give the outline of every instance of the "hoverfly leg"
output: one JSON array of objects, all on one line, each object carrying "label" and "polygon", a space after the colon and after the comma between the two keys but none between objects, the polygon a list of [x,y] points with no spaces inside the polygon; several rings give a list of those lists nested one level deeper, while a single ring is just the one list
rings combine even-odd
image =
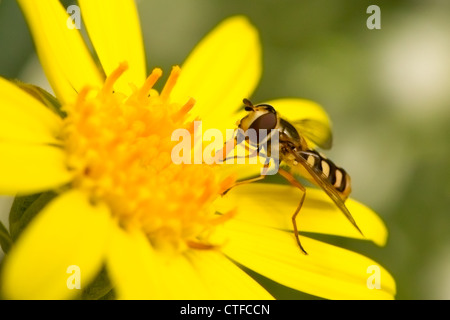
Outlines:
[{"label": "hoverfly leg", "polygon": [[259,181],[265,178],[266,176],[266,174],[270,165],[270,158],[267,158],[265,164],[264,162],[263,170],[263,174],[257,177],[244,180],[233,183],[235,184],[229,188],[222,193],[222,196],[226,195],[231,189],[237,186],[254,182]]},{"label": "hoverfly leg", "polygon": [[217,151],[215,156],[217,164],[218,163],[222,163],[231,158],[227,158],[227,156],[228,152],[232,150],[236,147],[237,143],[237,136],[233,137],[235,138],[229,140],[225,142],[223,147],[222,149]]},{"label": "hoverfly leg", "polygon": [[[235,149],[238,144],[237,141],[237,137],[233,138],[235,139],[231,139],[224,143],[224,144],[223,148],[217,151],[215,156],[216,162],[217,163],[224,163],[228,161],[229,160],[233,159],[235,160],[239,158],[250,158],[254,157],[259,154],[258,153],[258,149],[250,150],[248,143],[244,144],[245,151],[250,152],[247,156],[242,157],[242,156],[235,155],[231,157],[227,157],[228,153],[232,150]],[[247,142],[249,138],[247,136],[245,139],[246,143]]]},{"label": "hoverfly leg", "polygon": [[296,218],[302,207],[305,198],[306,192],[306,190],[304,186],[298,182],[292,174],[280,168],[279,168],[278,172],[292,185],[298,188],[302,191],[302,196],[295,212],[292,217],[292,220],[294,232],[295,237],[298,245],[303,254],[307,255],[307,253],[303,247],[300,241],[297,223]]}]

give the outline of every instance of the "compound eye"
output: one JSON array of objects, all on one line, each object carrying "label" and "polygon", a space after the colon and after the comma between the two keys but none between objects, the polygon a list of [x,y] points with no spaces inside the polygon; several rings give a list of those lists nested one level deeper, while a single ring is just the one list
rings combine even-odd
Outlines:
[{"label": "compound eye", "polygon": [[245,111],[249,112],[254,110],[253,109],[252,107],[246,106],[245,109]]},{"label": "compound eye", "polygon": [[[255,119],[249,128],[250,129],[254,130],[252,135],[249,132],[249,138],[250,142],[254,145],[258,145],[261,141],[265,139],[264,137],[269,134],[271,130],[276,128],[277,122],[277,118],[275,114],[273,113],[266,113]],[[260,132],[260,129],[266,130],[266,132]],[[264,134],[260,137],[260,133]],[[256,141],[253,140],[256,138]]]},{"label": "compound eye", "polygon": [[275,128],[277,124],[277,119],[276,114],[275,114],[271,112],[264,114],[254,120],[250,127],[250,129],[255,129],[258,133],[259,129],[264,129],[268,130],[275,129]]}]

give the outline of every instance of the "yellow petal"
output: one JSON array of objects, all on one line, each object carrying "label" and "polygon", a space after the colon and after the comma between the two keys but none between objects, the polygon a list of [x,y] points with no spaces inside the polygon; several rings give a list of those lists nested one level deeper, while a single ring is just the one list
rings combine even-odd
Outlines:
[{"label": "yellow petal", "polygon": [[79,3],[84,21],[90,38],[96,51],[104,70],[107,75],[111,74],[119,65],[122,61],[127,61],[129,68],[115,83],[115,90],[125,93],[131,93],[129,82],[139,86],[142,85],[146,77],[146,69],[144,47],[138,15],[134,0],[117,0],[113,1],[105,0],[80,0]]},{"label": "yellow petal", "polygon": [[219,252],[213,252],[189,250],[185,254],[177,253],[168,253],[153,249],[144,234],[138,231],[134,232],[126,232],[120,228],[116,228],[110,246],[107,262],[108,271],[115,285],[119,299],[259,299],[270,299],[271,297],[260,285]]},{"label": "yellow petal", "polygon": [[107,269],[112,281],[115,286],[119,299],[205,299],[209,297],[206,288],[191,264],[187,258],[180,254],[165,254],[157,251],[152,248],[146,236],[139,231],[131,231],[125,232],[117,226],[113,233],[107,257]]},{"label": "yellow petal", "polygon": [[[5,260],[1,276],[3,293],[7,299],[64,299],[71,298],[80,293],[96,275],[100,269],[104,258],[105,246],[111,225],[109,212],[106,206],[100,205],[93,206],[85,194],[78,191],[70,191],[53,200],[43,209],[23,232]],[[79,274],[80,289],[74,288]]]},{"label": "yellow petal", "polygon": [[48,79],[58,99],[64,103],[70,102],[74,101],[77,93],[86,85],[100,86],[103,81],[102,75],[93,60],[79,32],[76,28],[72,29],[68,28],[68,22],[72,23],[70,18],[65,9],[57,0],[40,1],[28,0],[18,0],[19,3],[25,16],[35,43],[38,56]]},{"label": "yellow petal", "polygon": [[309,255],[302,254],[296,243],[292,234],[276,229],[259,226],[234,219],[226,224],[224,228],[228,241],[222,249],[230,258],[264,276],[288,287],[313,295],[329,299],[392,299],[396,291],[395,281],[392,277],[384,268],[374,261],[357,253],[305,237],[301,237],[302,243]]},{"label": "yellow petal", "polygon": [[[370,240],[381,246],[385,245],[388,233],[385,225],[377,214],[362,204],[352,199],[348,199],[345,203],[364,235],[363,237],[322,190],[307,187],[306,197],[301,210],[297,217],[297,225],[300,232],[313,232],[362,239]],[[288,185],[261,183],[255,183],[235,187],[222,198],[220,203],[216,203],[217,208],[222,212],[226,212],[233,207],[239,208],[237,219],[265,226],[291,231],[293,230],[292,217],[299,203],[302,194],[299,189]]]},{"label": "yellow petal", "polygon": [[163,295],[163,292],[155,292],[154,288],[159,278],[154,276],[156,269],[153,257],[152,249],[148,241],[143,234],[139,233],[128,234],[117,226],[113,230],[106,261],[107,265],[107,270],[119,299],[156,299],[158,294]]},{"label": "yellow petal", "polygon": [[227,128],[234,129],[236,120],[233,115],[244,98],[250,97],[256,87],[261,74],[261,47],[256,29],[243,17],[239,16],[228,19],[223,22],[204,38],[195,48],[182,66],[180,77],[171,95],[173,101],[186,102],[190,96],[197,101],[191,112],[193,118],[199,116],[203,121],[203,129],[216,128],[223,131]]},{"label": "yellow petal", "polygon": [[241,300],[264,300],[273,298],[264,288],[221,253],[216,251],[208,250],[192,250],[187,254],[198,273],[207,286],[211,294],[210,298],[212,299]]},{"label": "yellow petal", "polygon": [[23,194],[40,192],[58,187],[67,183],[72,179],[72,175],[65,165],[66,155],[64,150],[58,147],[46,145],[38,145],[0,142],[0,193],[5,194],[13,195],[17,193]]},{"label": "yellow petal", "polygon": [[0,141],[4,141],[13,142],[11,141],[45,144],[59,144],[60,142],[56,138],[59,134],[62,124],[62,120],[39,101],[12,83],[0,77]]},{"label": "yellow petal", "polygon": [[326,124],[330,125],[330,121],[326,112],[320,105],[313,101],[297,98],[285,98],[281,99],[276,99],[264,102],[273,106],[280,115],[282,117],[294,122],[300,120],[306,119],[310,119],[317,120]]}]

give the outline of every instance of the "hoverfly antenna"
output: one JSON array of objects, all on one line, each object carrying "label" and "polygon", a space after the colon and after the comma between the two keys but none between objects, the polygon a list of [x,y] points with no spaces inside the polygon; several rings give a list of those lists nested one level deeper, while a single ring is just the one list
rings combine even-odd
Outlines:
[{"label": "hoverfly antenna", "polygon": [[252,102],[248,99],[244,98],[243,101],[243,102],[246,106],[253,107],[253,106]]},{"label": "hoverfly antenna", "polygon": [[243,102],[245,106],[245,111],[253,111],[253,107],[254,107],[251,101],[245,98],[244,97]]}]

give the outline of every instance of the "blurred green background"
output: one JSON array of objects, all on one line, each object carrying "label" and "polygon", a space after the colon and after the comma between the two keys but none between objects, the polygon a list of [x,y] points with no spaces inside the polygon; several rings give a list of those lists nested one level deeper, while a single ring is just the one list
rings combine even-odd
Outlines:
[{"label": "blurred green background", "polygon": [[[396,279],[398,288],[397,299],[450,299],[450,170],[448,165],[450,156],[450,39],[450,1],[404,1],[244,0],[140,0],[138,5],[150,69],[158,65],[167,71],[173,64],[181,64],[198,41],[224,18],[237,14],[245,14],[259,30],[263,48],[264,70],[260,84],[251,100],[256,102],[283,97],[300,97],[313,100],[323,105],[333,121],[334,147],[328,154],[337,164],[344,167],[352,176],[354,198],[366,204],[379,213],[388,226],[390,236],[386,247],[381,248],[363,241],[337,239],[333,241],[361,252],[378,261],[390,271]],[[38,62],[26,24],[14,0],[1,0],[0,5],[0,76],[14,78],[49,88]],[[381,8],[381,30],[369,30],[365,24],[370,15],[366,13],[367,7],[374,4]],[[270,284],[281,298],[301,298],[282,287]]]}]

